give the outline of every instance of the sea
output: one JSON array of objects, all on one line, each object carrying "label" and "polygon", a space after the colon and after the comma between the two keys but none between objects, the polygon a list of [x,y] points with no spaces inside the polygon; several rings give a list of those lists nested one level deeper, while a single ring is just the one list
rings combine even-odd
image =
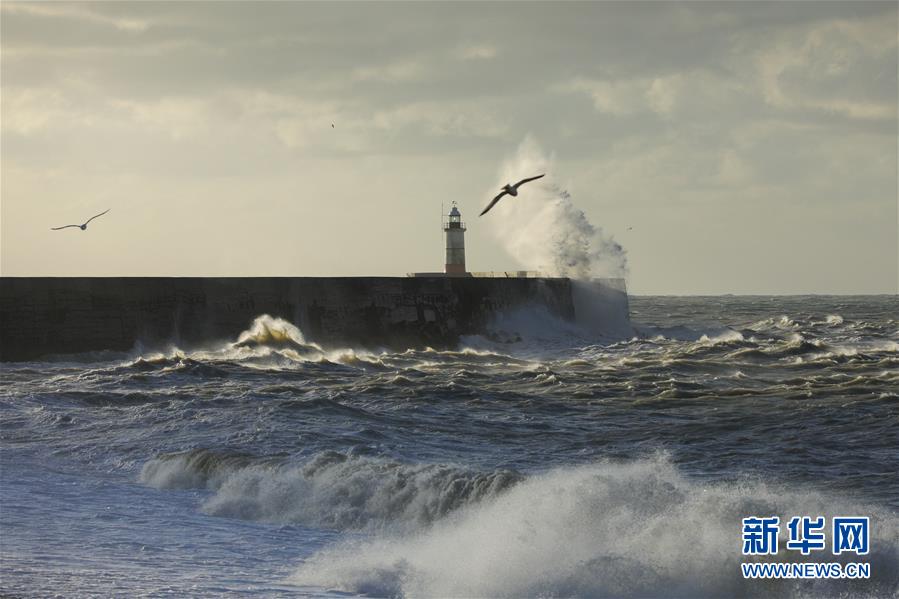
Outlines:
[{"label": "sea", "polygon": [[[0,364],[0,595],[7,597],[310,596],[491,597],[897,597],[899,586],[899,307],[896,296],[716,296],[712,297],[631,297],[629,323],[617,323],[615,335],[590,332],[537,311],[516,315],[451,350],[330,348],[310,343],[294,324],[261,314],[238,338],[198,348],[162,347],[51,356],[39,361]],[[869,551],[866,555],[787,551],[789,519],[803,517],[869,517]],[[868,579],[744,579],[740,564],[753,561],[869,563]],[[777,555],[743,556],[744,517],[780,518]]]}]

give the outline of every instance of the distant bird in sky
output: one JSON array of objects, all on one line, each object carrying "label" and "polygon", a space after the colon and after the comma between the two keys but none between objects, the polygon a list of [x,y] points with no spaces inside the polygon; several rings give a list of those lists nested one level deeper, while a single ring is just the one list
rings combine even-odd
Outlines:
[{"label": "distant bird in sky", "polygon": [[634,227],[630,226],[626,229],[629,231],[633,229],[633,228]]},{"label": "distant bird in sky", "polygon": [[529,178],[525,178],[513,185],[507,184],[503,187],[501,193],[496,196],[485,209],[481,212],[479,216],[482,216],[488,212],[503,196],[507,194],[514,197],[518,195],[518,188],[522,185],[528,182],[544,177],[545,173],[537,176]]},{"label": "distant bird in sky", "polygon": [[333,123],[332,122],[331,126],[333,129],[335,127]]},{"label": "distant bird in sky", "polygon": [[107,208],[107,210],[90,218],[84,223],[79,225],[77,224],[73,224],[55,228],[51,228],[51,230],[59,230],[72,227],[76,227],[86,231],[88,223],[97,218],[109,212],[111,210]]}]

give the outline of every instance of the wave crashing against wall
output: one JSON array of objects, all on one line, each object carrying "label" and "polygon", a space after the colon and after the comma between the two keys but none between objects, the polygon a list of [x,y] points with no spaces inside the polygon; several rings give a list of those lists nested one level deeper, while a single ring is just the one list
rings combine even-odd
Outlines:
[{"label": "wave crashing against wall", "polygon": [[601,228],[592,224],[583,210],[576,206],[570,193],[560,184],[553,180],[553,160],[544,153],[534,138],[529,135],[519,146],[514,156],[505,161],[499,171],[500,186],[523,177],[547,172],[547,177],[524,188],[518,197],[506,199],[497,206],[498,214],[490,221],[505,250],[523,266],[537,269],[549,275],[584,280],[595,278],[625,278],[628,273],[627,251]]}]

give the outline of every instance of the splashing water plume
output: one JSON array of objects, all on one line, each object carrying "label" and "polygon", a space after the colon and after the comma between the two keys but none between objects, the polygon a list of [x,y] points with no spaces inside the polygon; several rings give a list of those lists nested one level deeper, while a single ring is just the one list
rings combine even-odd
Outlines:
[{"label": "splashing water plume", "polygon": [[571,196],[563,187],[553,180],[553,160],[547,157],[534,139],[528,136],[520,145],[514,157],[506,161],[500,169],[500,187],[506,183],[517,181],[523,177],[546,173],[546,178],[523,187],[518,197],[506,198],[493,209],[498,212],[490,221],[505,250],[525,268],[535,268],[547,274],[583,280],[595,277],[627,277],[628,269],[626,250],[601,228],[590,223],[584,212],[573,203]]},{"label": "splashing water plume", "polygon": [[295,345],[304,346],[308,344],[301,330],[290,322],[264,314],[254,320],[249,330],[242,332],[238,338],[237,345],[263,345],[267,344],[282,345]]}]

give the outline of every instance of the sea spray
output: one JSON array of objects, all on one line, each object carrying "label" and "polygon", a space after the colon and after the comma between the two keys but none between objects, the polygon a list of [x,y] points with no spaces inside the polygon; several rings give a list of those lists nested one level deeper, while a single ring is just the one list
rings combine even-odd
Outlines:
[{"label": "sea spray", "polygon": [[628,272],[626,250],[601,228],[590,223],[583,211],[576,206],[569,192],[554,180],[552,159],[547,157],[533,137],[528,136],[519,146],[515,155],[501,166],[498,187],[531,176],[546,172],[546,178],[522,186],[517,197],[504,197],[490,215],[489,221],[505,250],[525,268],[539,270],[547,274],[584,280],[599,277],[624,278]]}]

